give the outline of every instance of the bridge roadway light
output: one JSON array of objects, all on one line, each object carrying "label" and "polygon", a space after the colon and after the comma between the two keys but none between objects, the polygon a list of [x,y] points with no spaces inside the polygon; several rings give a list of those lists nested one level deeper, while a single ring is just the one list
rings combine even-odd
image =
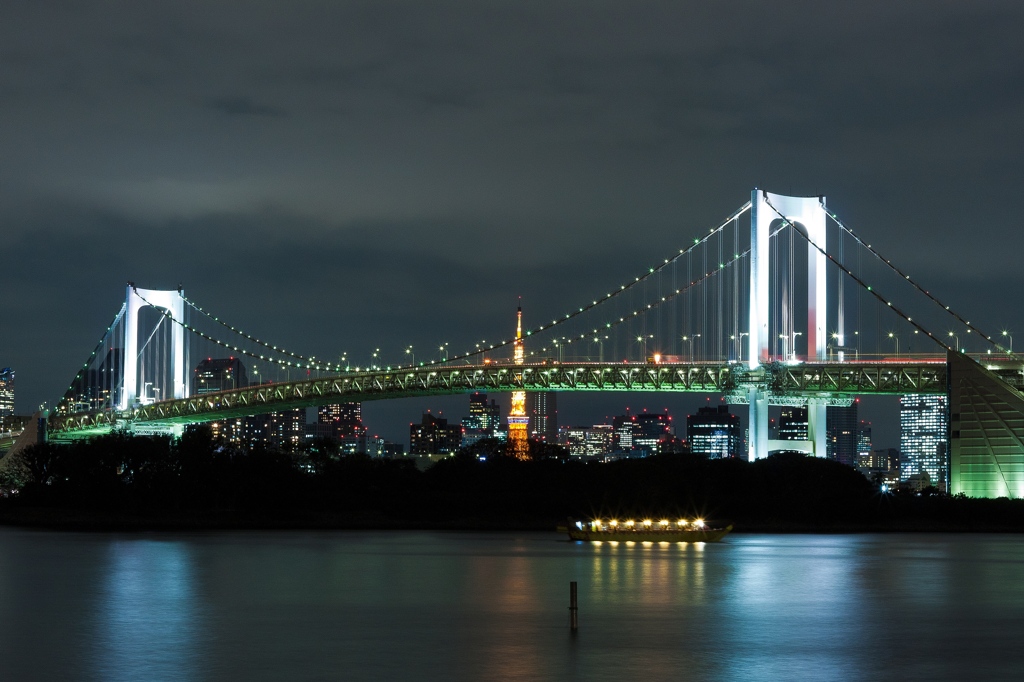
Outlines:
[{"label": "bridge roadway light", "polygon": [[642,344],[642,362],[647,360],[647,339],[653,339],[655,335],[651,334],[649,335],[645,335],[637,336],[636,340],[638,344]]},{"label": "bridge roadway light", "polygon": [[749,336],[749,333],[741,332],[741,333],[730,335],[730,339],[734,341],[736,358],[737,361],[740,361],[742,357],[742,336]]},{"label": "bridge roadway light", "polygon": [[895,354],[896,358],[899,358],[899,340],[897,336],[893,333],[889,332],[887,337],[894,341],[895,347]]}]

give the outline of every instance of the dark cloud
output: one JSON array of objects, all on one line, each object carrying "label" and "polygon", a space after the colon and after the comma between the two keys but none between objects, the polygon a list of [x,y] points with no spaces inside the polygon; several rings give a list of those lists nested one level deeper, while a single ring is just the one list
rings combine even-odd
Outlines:
[{"label": "dark cloud", "polygon": [[[824,7],[819,3],[452,3],[151,3],[7,2],[0,6],[0,225],[7,263],[2,273],[0,364],[19,366],[20,407],[55,398],[117,304],[128,278],[150,287],[184,285],[202,302],[311,354],[380,344],[371,337],[422,345],[497,334],[507,328],[507,303],[524,292],[539,316],[556,315],[677,250],[746,200],[753,185],[796,194],[827,194],[830,206],[898,263],[998,325],[1022,325],[1021,315],[990,306],[993,288],[1021,290],[1019,222],[1015,198],[1024,179],[1024,47],[1017,35],[1024,11],[1018,2],[861,3]],[[341,310],[357,322],[343,327],[293,323]]]},{"label": "dark cloud", "polygon": [[219,97],[210,99],[204,104],[212,109],[231,116],[258,116],[281,117],[288,115],[283,109],[258,103],[247,97]]}]

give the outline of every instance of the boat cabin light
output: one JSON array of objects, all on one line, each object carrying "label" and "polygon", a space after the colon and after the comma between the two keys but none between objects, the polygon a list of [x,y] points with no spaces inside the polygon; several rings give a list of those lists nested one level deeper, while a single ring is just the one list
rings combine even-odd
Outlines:
[{"label": "boat cabin light", "polygon": [[705,524],[704,520],[702,519],[696,519],[693,524],[699,528],[703,528]]},{"label": "boat cabin light", "polygon": [[635,520],[630,520],[625,524],[630,527],[636,526],[635,525]]},{"label": "boat cabin light", "polygon": [[652,521],[650,519],[646,519],[643,521],[643,525],[646,527],[648,527],[652,525]]},{"label": "boat cabin light", "polygon": [[659,525],[663,526],[667,526],[669,525],[669,521],[666,519],[662,519],[664,520],[659,521]]},{"label": "boat cabin light", "polygon": [[677,525],[681,527],[685,526],[687,523],[687,521],[685,519],[681,519],[677,521]]},{"label": "boat cabin light", "polygon": [[610,526],[615,527],[618,525],[618,521],[613,519],[609,523]]}]

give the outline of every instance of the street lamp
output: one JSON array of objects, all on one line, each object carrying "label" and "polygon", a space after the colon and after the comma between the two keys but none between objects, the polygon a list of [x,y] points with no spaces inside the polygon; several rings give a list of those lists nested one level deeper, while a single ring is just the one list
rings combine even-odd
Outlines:
[{"label": "street lamp", "polygon": [[796,359],[796,337],[803,334],[800,332],[793,332],[792,358],[791,359],[795,361]]},{"label": "street lamp", "polygon": [[411,345],[404,350],[406,354],[411,356],[411,366],[415,367],[415,355],[413,351],[413,346]]},{"label": "street lamp", "polygon": [[837,332],[833,332],[829,335],[833,342],[829,350],[829,361],[832,361],[832,350],[835,349],[840,363],[843,359],[843,351],[838,349],[842,346],[842,342],[840,336]]},{"label": "street lamp", "polygon": [[447,348],[449,344],[447,341],[439,346],[439,356],[442,362],[447,361]]},{"label": "street lamp", "polygon": [[1012,345],[1013,341],[1012,339],[1012,335],[1008,330],[1004,330],[1000,333],[1005,337],[1009,337],[1009,345],[1008,352],[1012,354]]},{"label": "street lamp", "polygon": [[558,360],[560,364],[562,361],[562,357],[563,345],[559,343],[559,339],[554,339],[552,342],[556,348],[558,352]]},{"label": "street lamp", "polygon": [[681,337],[683,341],[688,341],[690,345],[690,352],[689,354],[690,358],[690,362],[695,362],[694,357],[693,344],[694,340],[701,337],[701,334],[696,334],[689,337],[685,335]]},{"label": "street lamp", "polygon": [[954,350],[959,353],[960,351],[960,343],[957,335],[953,331],[949,331],[947,335],[955,340],[956,344]]},{"label": "street lamp", "polygon": [[897,336],[893,333],[889,331],[888,337],[894,341],[895,347],[895,354],[896,358],[899,358],[899,340]]},{"label": "street lamp", "polygon": [[647,360],[647,339],[655,337],[652,333],[651,335],[646,335],[638,336],[636,340],[638,344],[642,344],[642,360],[645,361]]},{"label": "street lamp", "polygon": [[730,335],[730,339],[734,341],[735,345],[735,356],[737,361],[740,361],[742,358],[742,336],[749,336],[749,333],[745,332],[733,335]]}]

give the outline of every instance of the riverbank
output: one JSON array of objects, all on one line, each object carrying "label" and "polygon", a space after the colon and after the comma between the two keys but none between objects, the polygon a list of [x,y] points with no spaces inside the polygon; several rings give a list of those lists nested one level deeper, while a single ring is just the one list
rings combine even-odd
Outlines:
[{"label": "riverbank", "polygon": [[[538,532],[554,532],[560,518],[536,519],[491,517],[431,518],[405,518],[376,513],[345,513],[298,510],[286,513],[264,514],[238,511],[168,512],[134,514],[63,508],[0,505],[0,526],[67,532],[207,532],[244,530],[261,531],[307,531],[312,530],[369,531]],[[771,520],[747,520],[736,522],[733,533],[784,534],[920,533],[1024,533],[1024,528],[1019,524],[996,521],[947,522],[939,519],[911,518],[855,522],[816,523],[809,521]]]}]

